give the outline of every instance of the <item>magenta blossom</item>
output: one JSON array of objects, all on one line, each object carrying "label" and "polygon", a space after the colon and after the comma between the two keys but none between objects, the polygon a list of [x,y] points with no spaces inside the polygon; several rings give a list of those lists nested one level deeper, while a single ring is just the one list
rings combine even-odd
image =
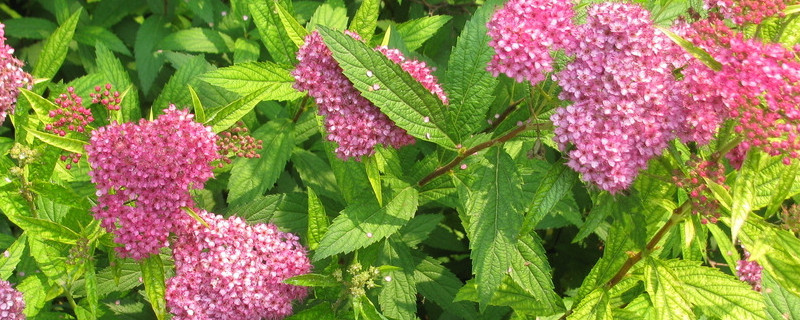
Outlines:
[{"label": "magenta blossom", "polygon": [[7,320],[21,320],[26,318],[23,312],[25,304],[22,293],[14,289],[8,281],[0,280],[0,319]]},{"label": "magenta blossom", "polygon": [[4,31],[5,25],[0,24],[0,124],[2,124],[9,113],[13,113],[15,108],[20,88],[32,89],[33,80],[30,74],[29,74],[22,69],[24,64],[20,60],[13,56],[15,49],[5,43],[6,40]]}]

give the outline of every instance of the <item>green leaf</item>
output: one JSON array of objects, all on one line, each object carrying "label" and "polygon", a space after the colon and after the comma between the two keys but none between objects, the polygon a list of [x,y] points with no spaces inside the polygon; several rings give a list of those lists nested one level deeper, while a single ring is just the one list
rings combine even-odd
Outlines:
[{"label": "green leaf", "polygon": [[526,292],[530,294],[536,300],[537,312],[536,314],[541,316],[554,314],[564,311],[564,307],[559,296],[555,292],[550,268],[545,251],[541,244],[542,240],[534,233],[521,236],[516,243],[516,249],[513,253],[511,266],[512,268],[511,277],[516,284]]},{"label": "green leaf", "polygon": [[687,40],[678,35],[666,28],[659,26],[655,27],[662,32],[673,41],[706,65],[710,68],[716,71],[721,71],[722,65],[703,49],[696,46]]},{"label": "green leaf", "polygon": [[[96,319],[98,311],[99,304],[98,302],[99,298],[97,290],[97,276],[95,270],[95,263],[94,259],[86,259],[84,263],[85,273],[84,273],[86,292],[87,292],[86,301],[89,307],[89,311],[90,319]],[[92,248],[89,253],[90,256],[93,256],[94,249]]]},{"label": "green leaf", "polygon": [[309,30],[313,30],[316,25],[323,25],[339,31],[344,31],[347,26],[347,8],[342,0],[327,0],[316,9],[307,26]]},{"label": "green leaf", "polygon": [[96,26],[87,25],[85,26],[81,26],[76,29],[74,37],[77,42],[93,47],[100,43],[111,50],[128,56],[132,56],[132,54],[123,41],[113,33],[107,29]]},{"label": "green leaf", "polygon": [[50,100],[44,98],[38,94],[35,93],[24,88],[19,88],[20,93],[29,103],[31,107],[35,112],[39,120],[43,122],[48,123],[52,122],[52,118],[49,117],[49,111],[58,109],[58,106]]},{"label": "green leaf", "polygon": [[755,182],[761,157],[758,152],[749,152],[744,162],[732,187],[733,201],[731,205],[731,231],[733,243],[736,243],[738,235],[748,216],[752,210],[756,209],[753,205],[753,198],[756,193]]},{"label": "green leaf", "polygon": [[405,22],[396,26],[395,29],[401,36],[405,43],[407,49],[413,51],[419,48],[429,39],[439,31],[452,17],[443,15],[438,15],[419,18]]},{"label": "green leaf", "polygon": [[74,36],[76,27],[82,13],[82,8],[75,12],[45,40],[43,47],[36,64],[33,69],[32,74],[35,78],[53,78],[63,63],[66,58],[70,43]]},{"label": "green leaf", "polygon": [[26,317],[31,318],[37,315],[44,306],[46,298],[48,286],[47,287],[48,281],[47,277],[42,274],[35,274],[25,277],[15,288],[22,293],[25,303],[25,308],[23,312]]},{"label": "green leaf", "polygon": [[454,138],[450,129],[447,125],[447,117],[441,101],[406,72],[382,54],[369,48],[365,44],[339,32],[323,27],[319,27],[320,33],[347,76],[357,89],[361,91],[363,96],[372,102],[393,121],[411,135],[424,140],[430,141],[451,149],[455,149]]},{"label": "green leaf", "polygon": [[609,320],[613,319],[612,310],[609,304],[610,300],[606,291],[602,288],[597,288],[589,293],[585,298],[581,299],[579,304],[575,307],[573,311],[567,318],[567,320],[590,320],[588,319],[597,320]]},{"label": "green leaf", "polygon": [[75,244],[78,239],[80,239],[80,235],[66,227],[54,222],[47,220],[24,216],[8,215],[9,220],[28,233],[33,234],[42,239],[54,241],[66,244]]},{"label": "green leaf", "polygon": [[244,96],[248,95],[260,90],[267,90],[269,94],[263,100],[272,100],[287,101],[296,99],[305,95],[299,92],[292,87],[295,80],[289,73],[289,71],[271,62],[251,62],[218,69],[203,74],[200,79],[213,85],[217,86]]},{"label": "green leaf", "polygon": [[236,100],[220,108],[213,110],[206,121],[205,125],[212,127],[214,132],[217,133],[221,132],[231,127],[248,113],[254,109],[256,105],[272,94],[267,88],[262,88],[250,94]]},{"label": "green leaf", "polygon": [[5,33],[6,36],[16,38],[39,39],[44,39],[53,32],[57,27],[57,25],[47,19],[27,17],[22,18],[8,19],[3,21]]},{"label": "green leaf", "polygon": [[380,314],[377,310],[374,305],[369,298],[365,295],[361,295],[352,299],[353,309],[356,314],[357,320],[359,315],[366,320],[386,320],[387,318]]},{"label": "green leaf", "polygon": [[324,234],[326,233],[330,224],[323,204],[312,188],[307,188],[308,198],[308,248],[311,250],[317,250]]},{"label": "green leaf", "polygon": [[21,260],[24,251],[27,245],[27,234],[23,233],[16,240],[8,249],[3,252],[8,252],[8,255],[3,254],[0,258],[0,279],[4,280],[8,280],[12,274],[17,265]]},{"label": "green leaf", "polygon": [[275,61],[283,65],[292,65],[296,60],[295,53],[298,49],[298,45],[295,45],[282,27],[279,27],[280,21],[277,13],[272,10],[267,2],[250,2],[249,7],[250,11],[253,16],[253,20],[258,30],[259,35],[267,50]]},{"label": "green leaf", "polygon": [[[313,189],[316,194],[321,197],[327,197],[334,200],[339,203],[345,202],[337,186],[337,178],[329,165],[318,155],[304,149],[294,148],[291,160],[292,164],[298,172],[303,183],[308,189]],[[364,180],[359,181],[365,184],[366,176]],[[363,170],[358,172],[363,173]]]},{"label": "green leaf", "polygon": [[342,285],[330,275],[323,274],[309,273],[292,277],[283,281],[285,283],[294,285],[298,286],[313,287],[337,287]]},{"label": "green leaf", "polygon": [[148,93],[165,61],[164,56],[157,52],[156,46],[158,41],[166,37],[169,33],[169,29],[167,29],[160,15],[151,15],[142,24],[137,32],[134,47],[134,53],[139,82],[143,92]]},{"label": "green leaf", "polygon": [[542,179],[526,212],[525,222],[522,227],[523,232],[527,232],[534,228],[539,221],[552,211],[555,207],[566,195],[570,193],[573,185],[578,180],[577,173],[566,166],[561,161],[552,165],[548,171]]},{"label": "green leaf", "polygon": [[[490,305],[495,306],[503,306],[512,308],[517,314],[540,315],[552,314],[553,311],[546,306],[538,305],[536,298],[508,277],[505,277],[502,283],[495,293],[491,300]],[[456,301],[478,301],[478,289],[475,280],[470,280],[458,293],[456,297]]]},{"label": "green leaf", "polygon": [[428,236],[445,217],[441,214],[419,214],[410,220],[399,232],[402,236],[402,240],[410,247],[414,247],[429,237]]},{"label": "green leaf", "polygon": [[207,120],[205,112],[205,109],[202,104],[195,90],[191,85],[187,85],[187,88],[190,94],[192,101],[193,110],[195,115],[195,121],[201,123],[205,123]]},{"label": "green leaf", "polygon": [[300,25],[292,15],[284,8],[282,4],[277,1],[270,1],[272,9],[277,15],[278,19],[283,27],[287,35],[298,48],[303,45],[305,36],[308,34],[308,31]]},{"label": "green leaf", "polygon": [[398,191],[395,197],[388,201],[383,207],[379,206],[372,196],[365,196],[343,210],[333,221],[327,232],[323,237],[319,247],[314,256],[314,262],[336,254],[352,252],[357,249],[365,247],[382,239],[398,231],[415,213],[418,205],[418,193],[412,186],[407,186]]},{"label": "green leaf", "polygon": [[292,131],[294,125],[287,119],[278,119],[266,123],[252,134],[255,139],[263,140],[263,148],[257,151],[261,158],[240,158],[234,162],[228,185],[230,192],[228,196],[228,202],[233,205],[248,202],[263,194],[274,185],[284,168],[291,155],[292,148],[294,144]]},{"label": "green leaf", "polygon": [[160,114],[160,111],[167,108],[171,104],[182,107],[191,104],[191,94],[186,89],[188,85],[196,85],[198,81],[199,76],[207,72],[213,68],[205,59],[203,56],[194,56],[181,66],[177,70],[162,89],[161,92],[153,103],[153,114]]},{"label": "green leaf", "polygon": [[258,60],[260,55],[260,49],[259,45],[255,42],[250,40],[240,38],[235,40],[234,56],[233,60],[234,64],[238,64],[250,62],[254,62]]},{"label": "green leaf", "polygon": [[461,142],[472,133],[484,125],[486,114],[492,104],[494,97],[493,92],[498,83],[498,79],[494,77],[485,69],[495,52],[488,44],[491,39],[487,33],[486,23],[494,10],[497,1],[489,1],[479,8],[464,27],[450,56],[443,86],[450,102],[449,113]]},{"label": "green leaf", "polygon": [[379,171],[377,162],[376,157],[368,157],[363,160],[369,182],[375,195],[379,205],[382,205],[381,177]]},{"label": "green leaf", "polygon": [[770,319],[775,320],[796,319],[800,319],[800,296],[797,295],[790,292],[778,284],[769,273],[762,273],[762,286],[764,290],[764,296],[767,307],[766,311]]},{"label": "green leaf", "polygon": [[478,314],[474,307],[466,302],[459,302],[455,300],[456,294],[463,284],[450,270],[440,264],[442,263],[428,256],[422,258],[418,258],[414,275],[418,292],[425,297],[433,301],[447,311],[466,319],[478,319]]},{"label": "green leaf", "polygon": [[76,139],[63,137],[56,135],[39,131],[32,128],[28,128],[28,132],[45,143],[64,150],[69,152],[76,153],[85,154],[84,146],[89,143]]},{"label": "green leaf", "polygon": [[656,319],[692,319],[696,318],[691,309],[691,301],[682,284],[678,275],[658,261],[652,259],[648,259],[644,272],[646,290],[650,296],[655,309]]},{"label": "green leaf", "polygon": [[383,244],[378,259],[378,264],[395,266],[399,267],[399,270],[387,271],[384,275],[378,295],[378,300],[382,313],[389,317],[397,319],[409,319],[414,318],[416,311],[417,290],[414,275],[415,265],[409,249],[405,244],[393,237],[389,237]]},{"label": "green leaf", "polygon": [[349,30],[357,33],[362,38],[365,43],[370,43],[376,28],[380,11],[381,0],[364,0],[359,8],[356,12],[350,24]]},{"label": "green leaf", "polygon": [[[700,261],[675,260],[665,261],[662,271],[667,270],[672,273],[682,285],[677,289],[682,292],[691,304],[703,310],[706,315],[716,318],[753,319],[765,319],[764,309],[765,305],[763,297],[747,284],[730,275],[726,274],[714,268],[700,266]],[[674,305],[668,307],[675,309]]]},{"label": "green leaf", "polygon": [[158,319],[159,320],[164,320],[168,318],[168,314],[166,309],[165,292],[166,291],[165,284],[164,266],[160,256],[158,255],[151,255],[151,256],[140,261],[141,271],[147,297]]},{"label": "green leaf", "polygon": [[120,96],[121,100],[121,105],[120,109],[122,116],[122,121],[133,121],[138,120],[141,116],[141,112],[139,104],[139,97],[137,89],[133,86],[129,75],[119,60],[114,55],[114,54],[101,43],[97,43],[96,47],[97,65],[100,72],[103,76],[105,80],[112,84],[115,90],[120,91],[125,90]]},{"label": "green leaf", "polygon": [[226,34],[214,30],[202,28],[192,28],[188,29],[180,30],[169,35],[164,38],[158,43],[156,47],[163,50],[169,50],[195,52],[208,53],[224,53],[233,51],[234,46],[234,42],[232,38]]},{"label": "green leaf", "polygon": [[493,147],[487,153],[484,158],[488,163],[477,168],[474,173],[476,179],[467,189],[459,188],[459,197],[464,204],[464,212],[470,219],[467,234],[470,240],[472,270],[477,282],[481,311],[485,310],[494,294],[501,284],[510,267],[516,250],[515,246],[523,219],[521,212],[521,183],[513,159],[499,147]]}]

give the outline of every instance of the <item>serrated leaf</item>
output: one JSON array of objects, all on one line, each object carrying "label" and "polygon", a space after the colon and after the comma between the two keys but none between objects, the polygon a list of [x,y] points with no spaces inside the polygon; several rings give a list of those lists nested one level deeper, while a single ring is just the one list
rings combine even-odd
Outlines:
[{"label": "serrated leaf", "polygon": [[24,315],[29,318],[32,318],[38,314],[43,307],[46,299],[46,291],[49,286],[47,286],[48,281],[47,277],[42,274],[34,274],[26,277],[18,284],[16,285],[16,289],[22,293],[25,303],[25,307],[23,311]]},{"label": "serrated leaf", "polygon": [[54,222],[47,220],[24,216],[11,215],[7,215],[10,221],[28,233],[33,234],[42,239],[54,241],[66,244],[75,244],[78,239],[80,239],[80,235],[66,227]]},{"label": "serrated leaf", "polygon": [[341,283],[340,283],[330,275],[322,274],[309,273],[292,277],[287,279],[282,282],[298,286],[313,287],[334,287],[341,286]]},{"label": "serrated leaf", "polygon": [[284,168],[286,163],[291,156],[291,151],[294,144],[292,130],[294,125],[287,119],[278,119],[266,123],[251,134],[255,139],[263,140],[263,148],[257,151],[261,158],[240,158],[234,162],[228,185],[229,189],[228,202],[233,205],[246,203],[262,195],[274,185]]},{"label": "serrated leaf", "polygon": [[416,216],[409,221],[399,232],[402,236],[402,240],[410,247],[413,247],[425,240],[428,236],[436,227],[440,223],[444,217],[442,214],[422,214]]},{"label": "serrated leaf", "polygon": [[213,68],[205,59],[203,56],[194,56],[185,64],[179,67],[163,88],[153,104],[153,114],[159,114],[161,110],[165,109],[171,104],[182,107],[191,104],[191,93],[186,89],[188,85],[196,84],[199,76],[207,72]]},{"label": "serrated leaf", "polygon": [[732,242],[735,243],[739,233],[751,211],[756,209],[753,205],[753,199],[756,193],[755,182],[761,158],[759,152],[749,152],[738,173],[737,178],[732,187],[731,222],[731,228]]},{"label": "serrated leaf", "polygon": [[277,16],[286,34],[298,48],[303,45],[305,36],[308,34],[308,31],[300,25],[292,15],[284,8],[282,4],[277,1],[270,1],[273,12],[277,13]]},{"label": "serrated leaf", "polygon": [[267,88],[262,88],[250,94],[236,100],[224,106],[214,110],[208,115],[208,119],[205,125],[212,127],[214,132],[217,133],[221,132],[231,127],[248,113],[254,109],[256,105],[272,94]]},{"label": "serrated leaf", "polygon": [[[97,43],[95,51],[96,53],[98,70],[107,82],[112,84],[115,91],[124,91],[120,96],[121,101],[120,110],[122,117],[121,121],[135,121],[141,117],[141,112],[139,104],[139,97],[137,89],[133,86],[129,75],[120,61],[116,58],[112,52],[101,43]],[[99,85],[102,83],[97,83],[94,85]]]},{"label": "serrated leaf", "polygon": [[71,138],[63,137],[56,135],[39,131],[32,128],[28,128],[28,132],[45,143],[64,150],[69,152],[76,153],[85,154],[84,146],[88,144],[87,142]]},{"label": "serrated leaf", "polygon": [[356,320],[358,320],[360,316],[367,320],[386,320],[387,318],[380,314],[377,310],[374,305],[369,298],[365,295],[361,295],[357,297],[352,299],[353,309],[356,314]]},{"label": "serrated leaf", "polygon": [[52,118],[49,117],[49,111],[58,109],[57,105],[49,100],[44,98],[38,94],[35,93],[24,88],[19,88],[20,94],[27,100],[39,119],[40,120],[46,123],[52,122]]},{"label": "serrated leaf", "polygon": [[416,269],[414,274],[418,291],[425,297],[433,301],[447,311],[460,316],[465,319],[478,319],[478,314],[474,307],[466,302],[460,302],[455,300],[456,294],[463,284],[450,270],[442,266],[440,262],[430,257],[419,258],[416,264]]},{"label": "serrated leaf", "polygon": [[45,40],[43,47],[36,64],[33,69],[32,74],[35,78],[52,78],[61,66],[66,58],[70,43],[74,36],[76,27],[82,13],[82,8],[75,12]]},{"label": "serrated leaf", "polygon": [[535,299],[537,308],[537,315],[542,316],[555,314],[564,311],[564,307],[559,296],[555,292],[550,268],[545,251],[541,244],[542,240],[534,233],[520,237],[516,243],[516,250],[513,252],[511,277],[516,284]]},{"label": "serrated leaf", "polygon": [[444,15],[438,15],[436,16],[432,16],[424,17],[408,21],[395,26],[394,30],[396,30],[401,36],[405,43],[406,48],[412,52],[422,46],[425,42],[438,32],[452,17]]},{"label": "serrated leaf", "polygon": [[607,292],[602,288],[598,288],[587,294],[585,298],[581,299],[579,304],[575,307],[573,311],[567,318],[567,320],[582,320],[586,319],[599,320],[609,320],[613,319],[612,309],[609,303],[609,298]]},{"label": "serrated leaf", "polygon": [[674,42],[683,48],[688,52],[707,66],[712,69],[716,71],[721,70],[722,66],[719,62],[714,59],[711,55],[701,48],[696,46],[687,40],[676,34],[670,30],[664,27],[657,26],[655,27],[662,32]]},{"label": "serrated leaf", "polygon": [[416,283],[414,279],[414,265],[410,250],[405,244],[393,237],[389,237],[384,242],[377,261],[379,264],[388,265],[399,267],[398,270],[389,271],[385,273],[381,283],[381,288],[378,294],[378,300],[382,313],[389,317],[397,319],[408,319],[413,318],[416,312],[416,298],[417,292]]},{"label": "serrated leaf", "polygon": [[294,44],[280,25],[279,18],[266,2],[250,2],[249,8],[261,39],[270,55],[278,63],[285,65],[290,65],[296,60],[295,53],[298,49],[298,46]]},{"label": "serrated leaf", "polygon": [[464,203],[464,212],[470,219],[467,234],[470,240],[472,270],[477,282],[480,307],[482,311],[487,307],[511,266],[518,234],[523,220],[521,212],[521,183],[513,159],[499,147],[494,147],[488,151],[485,157],[487,164],[479,167],[474,173],[476,180],[465,190],[459,190],[459,197]]},{"label": "serrated leaf", "polygon": [[160,40],[156,47],[163,50],[169,50],[208,53],[224,53],[233,51],[234,46],[234,42],[232,38],[226,34],[215,30],[200,28],[192,28],[177,31]]},{"label": "serrated leaf", "polygon": [[[92,259],[86,259],[84,263],[85,273],[84,272],[85,286],[87,295],[84,300],[88,305],[89,319],[96,319],[98,311],[99,303],[99,296],[97,290],[97,276],[95,270],[95,264],[96,262]],[[94,250],[92,247],[89,252],[89,256],[93,256]]]},{"label": "serrated leaf", "polygon": [[318,155],[304,149],[294,148],[291,161],[293,165],[298,172],[303,183],[309,189],[314,189],[315,194],[321,197],[326,197],[334,200],[339,203],[343,203],[344,201],[337,186],[337,179],[331,167]]},{"label": "serrated leaf", "polygon": [[797,295],[790,292],[778,284],[769,273],[762,273],[762,286],[764,289],[764,296],[766,304],[766,312],[770,319],[775,320],[800,319],[800,296]]},{"label": "serrated leaf", "polygon": [[339,31],[344,31],[347,26],[347,8],[342,0],[326,0],[324,3],[317,7],[307,26],[309,30],[313,30],[318,25],[323,25]]},{"label": "serrated leaf", "polygon": [[377,162],[376,157],[368,157],[365,159],[363,161],[368,180],[370,184],[375,195],[379,205],[382,205],[381,177],[379,171]]},{"label": "serrated leaf", "polygon": [[260,90],[267,90],[270,94],[263,100],[272,100],[287,101],[296,99],[305,95],[299,92],[292,87],[295,80],[289,73],[289,71],[271,62],[251,62],[218,69],[203,74],[200,78],[204,81],[244,96]]},{"label": "serrated leaf", "polygon": [[365,43],[370,43],[376,29],[379,13],[381,1],[379,0],[364,0],[359,8],[356,12],[350,24],[349,30],[357,33],[363,39]]},{"label": "serrated leaf", "polygon": [[308,248],[311,250],[316,250],[319,246],[319,244],[324,234],[327,232],[329,224],[328,218],[323,204],[312,188],[307,188],[308,198]]},{"label": "serrated leaf", "polygon": [[202,104],[195,90],[191,85],[187,85],[187,88],[190,94],[192,101],[192,107],[195,117],[195,121],[200,123],[204,123],[207,121],[205,113],[205,109]]},{"label": "serrated leaf", "polygon": [[385,203],[384,207],[379,206],[372,196],[363,197],[346,208],[333,221],[327,232],[323,237],[319,247],[314,256],[314,262],[335,254],[351,252],[381,240],[398,231],[415,214],[418,203],[418,193],[413,187],[407,186],[397,192],[395,197]]},{"label": "serrated leaf", "polygon": [[488,44],[491,39],[488,35],[486,24],[495,7],[496,1],[489,1],[479,8],[464,27],[449,58],[448,67],[443,85],[450,101],[449,113],[461,142],[485,123],[485,117],[494,99],[494,89],[499,81],[485,69],[494,53]]},{"label": "serrated leaf", "polygon": [[559,162],[552,165],[548,171],[542,179],[526,212],[525,222],[522,229],[523,232],[528,232],[538,224],[541,219],[552,211],[555,207],[571,190],[573,185],[577,180],[577,173],[562,163]]},{"label": "serrated leaf", "polygon": [[159,320],[164,320],[168,318],[168,314],[166,309],[165,292],[166,291],[165,284],[164,266],[160,256],[155,254],[140,261],[142,275],[142,279],[148,299],[158,319]]},{"label": "serrated leaf", "polygon": [[[19,262],[21,261],[22,255],[27,245],[27,234],[23,232],[9,248],[5,250],[3,255],[0,258],[0,279],[7,280],[12,275],[14,270]],[[6,256],[5,252],[9,253]]]},{"label": "serrated leaf", "polygon": [[339,32],[320,26],[319,31],[346,75],[363,96],[372,102],[396,124],[407,131],[411,135],[423,140],[430,141],[454,150],[456,144],[451,129],[447,124],[447,118],[441,101],[406,72],[382,54],[369,48],[365,44]]},{"label": "serrated leaf", "polygon": [[765,307],[764,300],[759,293],[755,291],[747,284],[730,275],[725,274],[714,268],[700,266],[700,262],[683,260],[671,260],[665,262],[664,266],[677,277],[681,284],[681,289],[691,304],[703,310],[704,314],[719,318],[752,319],[765,319],[764,311]]},{"label": "serrated leaf", "polygon": [[148,93],[165,61],[164,56],[157,52],[156,46],[158,41],[168,35],[169,31],[164,25],[161,15],[150,15],[142,24],[137,32],[134,47],[134,53],[139,82],[144,93]]},{"label": "serrated leaf", "polygon": [[645,286],[646,290],[650,296],[655,309],[656,319],[692,319],[696,318],[691,309],[691,303],[677,275],[659,262],[655,260],[649,259],[644,270]]}]

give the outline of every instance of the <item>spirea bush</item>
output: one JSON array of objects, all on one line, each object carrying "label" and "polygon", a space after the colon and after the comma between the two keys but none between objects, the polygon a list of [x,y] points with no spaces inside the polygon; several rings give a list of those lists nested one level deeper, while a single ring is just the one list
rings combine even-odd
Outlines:
[{"label": "spirea bush", "polygon": [[232,319],[800,319],[800,19],[798,1],[698,0],[356,0],[191,0],[35,0],[0,3],[0,319]]}]

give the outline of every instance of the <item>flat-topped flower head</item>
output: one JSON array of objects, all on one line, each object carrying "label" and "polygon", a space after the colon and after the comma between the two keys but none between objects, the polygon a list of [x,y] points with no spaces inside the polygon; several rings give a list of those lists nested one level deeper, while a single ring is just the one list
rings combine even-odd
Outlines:
[{"label": "flat-topped flower head", "polygon": [[292,301],[302,299],[307,295],[307,288],[282,283],[285,279],[310,272],[311,266],[305,250],[295,235],[279,231],[274,225],[268,224],[249,225],[238,217],[224,218],[215,214],[202,211],[197,213],[209,226],[195,221],[181,230],[173,247],[176,275],[168,280],[166,295],[167,305],[175,320],[202,319],[224,319],[237,320],[260,319],[282,319],[292,313]]},{"label": "flat-topped flower head", "polygon": [[6,41],[4,30],[5,25],[0,23],[0,124],[3,123],[7,115],[14,112],[19,92],[19,88],[31,89],[33,85],[33,80],[30,74],[29,74],[22,69],[24,64],[20,60],[13,56],[15,50],[10,46],[5,43]]},{"label": "flat-topped flower head", "polygon": [[22,293],[13,288],[12,286],[8,281],[0,280],[0,319],[7,320],[21,320],[26,318],[23,312],[25,305]]},{"label": "flat-topped flower head", "polygon": [[158,119],[151,121],[141,120],[137,123],[112,124],[95,130],[86,149],[91,168],[90,175],[97,188],[98,204],[93,211],[108,231],[115,233],[117,242],[124,245],[116,249],[122,256],[140,259],[156,252],[167,244],[167,236],[176,226],[186,222],[187,216],[180,208],[193,206],[189,188],[203,188],[205,181],[213,176],[211,162],[219,158],[216,141],[217,137],[210,128],[197,123],[187,111],[170,106]]},{"label": "flat-topped flower head", "polygon": [[568,0],[510,0],[501,8],[497,10],[487,24],[488,34],[492,39],[488,44],[494,49],[495,54],[489,64],[488,69],[495,77],[502,73],[520,82],[527,79],[533,85],[545,79],[545,74],[553,71],[553,60],[551,56],[551,51],[556,51],[572,45],[575,41],[574,32],[575,27],[572,21],[574,15],[573,2]]},{"label": "flat-topped flower head", "polygon": [[[319,108],[319,113],[325,117],[324,124],[328,134],[327,139],[337,144],[335,151],[338,157],[345,159],[354,158],[358,160],[362,157],[372,155],[376,144],[397,148],[414,143],[415,139],[403,129],[397,126],[371,102],[364,98],[343,73],[342,69],[334,59],[330,50],[324,43],[321,36],[315,31],[307,36],[297,55],[298,64],[292,74],[296,80],[294,86],[297,90],[306,91],[314,98]],[[431,72],[423,62],[405,59],[399,51],[379,48],[388,57],[400,65],[402,69],[410,74],[446,104],[447,98]],[[376,84],[371,89],[381,90],[380,85]],[[366,74],[370,76],[370,70]]]},{"label": "flat-topped flower head", "polygon": [[620,3],[603,3],[589,6],[586,24],[578,26],[575,31],[578,43],[567,48],[566,53],[574,57],[573,61],[554,77],[563,89],[560,98],[574,102],[570,106],[558,109],[551,119],[555,125],[555,138],[561,149],[569,154],[569,166],[582,174],[583,179],[611,192],[617,192],[629,187],[639,172],[647,166],[648,160],[660,154],[673,137],[679,121],[677,115],[679,104],[676,82],[671,70],[682,64],[683,56],[673,54],[677,51],[673,42],[653,27],[648,11],[637,5]]}]

